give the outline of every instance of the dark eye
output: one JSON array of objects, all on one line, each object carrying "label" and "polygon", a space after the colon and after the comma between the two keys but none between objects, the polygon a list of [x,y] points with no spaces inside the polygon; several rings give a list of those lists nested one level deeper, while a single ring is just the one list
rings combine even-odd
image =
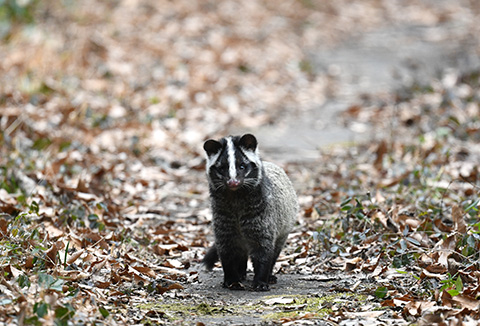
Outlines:
[{"label": "dark eye", "polygon": [[244,170],[246,167],[246,165],[242,163],[243,164],[240,164],[239,168],[240,170]]}]

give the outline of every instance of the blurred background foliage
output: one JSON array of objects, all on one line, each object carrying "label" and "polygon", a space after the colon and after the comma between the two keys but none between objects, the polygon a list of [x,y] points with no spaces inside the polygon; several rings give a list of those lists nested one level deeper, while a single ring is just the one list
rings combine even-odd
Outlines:
[{"label": "blurred background foliage", "polygon": [[40,1],[36,0],[0,0],[0,39],[7,40],[10,36],[12,31],[17,25],[22,24],[30,24],[34,23],[35,17],[35,13],[38,7],[39,7]]}]

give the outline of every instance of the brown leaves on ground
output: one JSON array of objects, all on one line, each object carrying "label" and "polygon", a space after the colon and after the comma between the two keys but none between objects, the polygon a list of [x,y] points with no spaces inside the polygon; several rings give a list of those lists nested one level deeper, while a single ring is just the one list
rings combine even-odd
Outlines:
[{"label": "brown leaves on ground", "polygon": [[[33,28],[11,20],[12,29],[0,45],[0,317],[5,324],[137,324],[151,320],[171,321],[166,313],[140,307],[170,296],[180,302],[182,289],[197,281],[199,259],[210,242],[209,213],[201,142],[208,137],[295,119],[296,113],[322,105],[335,89],[334,75],[314,70],[307,52],[349,37],[354,31],[406,19],[430,26],[459,17],[472,21],[470,37],[479,29],[473,8],[458,6],[433,10],[429,4],[411,0],[406,4],[353,1],[318,2],[302,1],[262,2],[251,0],[214,2],[202,1],[39,2]],[[341,274],[353,283],[332,282],[331,291],[365,294],[366,306],[343,305],[331,307],[327,317],[293,306],[289,308],[298,315],[277,320],[285,324],[322,318],[337,323],[351,319],[379,320],[388,314],[391,320],[443,325],[464,325],[479,317],[479,166],[479,72],[449,72],[423,89],[415,86],[379,99],[373,96],[344,112],[345,125],[363,124],[380,131],[371,143],[348,148],[338,147],[328,150],[318,162],[287,165],[298,191],[302,208],[299,223],[277,265],[279,272],[324,277],[331,281]],[[290,303],[273,299],[266,304]]]},{"label": "brown leaves on ground", "polygon": [[[478,73],[457,76],[455,84],[449,86],[436,84],[435,96],[450,94],[449,100],[456,103],[455,107],[436,107],[431,101],[431,90],[413,92],[408,99],[393,98],[376,111],[372,102],[370,109],[357,107],[354,112],[364,111],[369,118],[362,121],[374,128],[395,124],[399,126],[389,136],[369,145],[335,151],[325,159],[328,168],[316,168],[315,187],[302,201],[313,204],[305,209],[305,222],[315,230],[313,237],[318,247],[311,244],[306,264],[314,271],[334,271],[352,273],[366,273],[373,284],[362,284],[354,291],[376,296],[382,307],[389,307],[398,312],[407,320],[416,320],[423,325],[440,325],[475,324],[474,320],[480,318],[480,305],[478,255],[480,244],[479,206],[480,152],[478,145],[480,106],[476,100],[474,106],[460,95],[458,88],[470,89],[477,100],[480,96],[476,86],[479,82]],[[402,115],[410,116],[417,113],[414,124],[396,124]],[[423,105],[425,112],[418,112],[416,105]],[[320,218],[324,215],[335,216],[333,220]],[[317,252],[321,257],[313,258],[312,251]],[[433,110],[436,114],[427,114],[426,110]],[[395,105],[403,110],[394,110]],[[433,130],[424,127],[433,125]]]}]

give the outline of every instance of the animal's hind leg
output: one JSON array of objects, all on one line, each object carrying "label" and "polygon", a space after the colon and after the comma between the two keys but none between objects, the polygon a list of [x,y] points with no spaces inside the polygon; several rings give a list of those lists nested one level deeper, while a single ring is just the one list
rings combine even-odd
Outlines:
[{"label": "animal's hind leg", "polygon": [[273,273],[273,269],[281,251],[283,248],[287,238],[287,236],[285,236],[278,239],[277,240],[275,246],[274,254],[274,258],[270,269],[269,280],[268,284],[276,284],[277,282],[277,278]]}]

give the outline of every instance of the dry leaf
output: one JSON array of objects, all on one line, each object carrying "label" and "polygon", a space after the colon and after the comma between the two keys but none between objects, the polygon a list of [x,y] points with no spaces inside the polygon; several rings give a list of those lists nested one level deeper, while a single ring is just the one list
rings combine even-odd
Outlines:
[{"label": "dry leaf", "polygon": [[105,258],[104,258],[91,263],[90,267],[88,268],[88,272],[95,273],[102,269],[105,265],[107,263],[107,259]]},{"label": "dry leaf", "polygon": [[84,249],[80,249],[82,250],[79,250],[70,255],[67,260],[67,264],[72,264],[84,253]]},{"label": "dry leaf", "polygon": [[184,289],[183,286],[177,283],[174,283],[170,284],[166,287],[163,286],[159,284],[158,283],[156,287],[158,292],[161,294],[165,293],[165,292],[177,289],[180,290]]},{"label": "dry leaf", "polygon": [[34,264],[33,266],[34,257],[32,256],[28,256],[26,259],[24,266],[26,269],[30,269],[33,268]]},{"label": "dry leaf", "polygon": [[357,258],[350,259],[345,262],[345,271],[351,271],[356,268],[357,268],[360,263],[363,262],[363,259],[359,257],[355,257]]},{"label": "dry leaf", "polygon": [[151,277],[155,277],[156,275],[154,271],[151,268],[142,266],[133,266],[131,267],[138,271],[146,275]]},{"label": "dry leaf", "polygon": [[458,294],[460,295],[453,296],[450,300],[450,302],[458,304],[461,308],[466,308],[470,310],[479,312],[480,306],[480,301],[470,296],[463,294]]},{"label": "dry leaf", "polygon": [[455,231],[459,232],[461,234],[466,234],[467,230],[467,226],[463,217],[463,211],[458,205],[454,205],[452,208],[452,219],[454,223],[455,227]]},{"label": "dry leaf", "polygon": [[46,253],[47,258],[48,256],[47,264],[51,266],[55,264],[57,259],[57,255],[58,251],[64,248],[65,246],[63,242],[64,241],[57,241]]},{"label": "dry leaf", "polygon": [[386,154],[388,150],[386,142],[383,140],[378,144],[376,152],[376,158],[373,164],[374,167],[379,171],[381,171],[383,167],[383,158],[385,154]]},{"label": "dry leaf", "polygon": [[3,218],[0,218],[0,239],[7,235],[8,222]]},{"label": "dry leaf", "polygon": [[263,301],[266,305],[285,304],[289,304],[294,302],[295,301],[294,298],[290,297],[277,297],[269,299]]},{"label": "dry leaf", "polygon": [[95,286],[102,289],[106,289],[106,288],[110,287],[111,283],[112,282],[107,281],[103,282],[101,281],[97,281],[96,283],[95,281]]},{"label": "dry leaf", "polygon": [[445,273],[447,270],[447,268],[443,265],[439,263],[435,263],[430,265],[425,268],[428,272],[433,273],[442,274],[440,273]]}]

